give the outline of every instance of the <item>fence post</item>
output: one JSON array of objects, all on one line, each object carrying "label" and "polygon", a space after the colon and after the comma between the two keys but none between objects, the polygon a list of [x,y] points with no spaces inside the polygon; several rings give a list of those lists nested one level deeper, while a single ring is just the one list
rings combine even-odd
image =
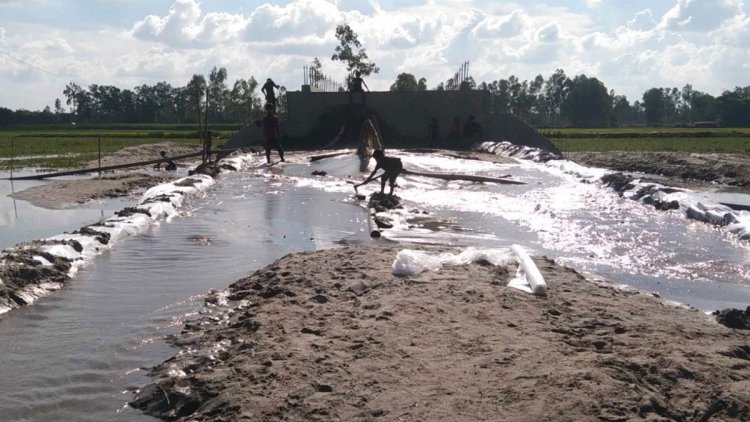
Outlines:
[{"label": "fence post", "polygon": [[101,136],[99,136],[98,139],[98,164],[99,172],[98,170],[99,178],[101,178]]},{"label": "fence post", "polygon": [[11,138],[11,149],[10,168],[10,176],[11,180],[13,179],[13,175],[14,155],[14,144],[15,136],[14,136],[12,137]]}]

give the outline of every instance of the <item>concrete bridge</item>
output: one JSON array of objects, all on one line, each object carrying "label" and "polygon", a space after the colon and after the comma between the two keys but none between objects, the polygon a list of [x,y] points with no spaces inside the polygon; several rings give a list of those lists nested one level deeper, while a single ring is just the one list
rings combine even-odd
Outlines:
[{"label": "concrete bridge", "polygon": [[[491,111],[491,95],[487,90],[397,92],[365,92],[364,97],[355,93],[352,104],[347,92],[311,92],[308,86],[303,86],[301,91],[287,92],[287,117],[281,124],[284,148],[308,149],[354,146],[364,119],[374,117],[384,138],[384,144],[390,148],[425,146],[429,121],[434,118],[438,120],[440,143],[434,147],[462,149],[470,147],[470,140],[452,140],[449,133],[450,125],[454,118],[459,118],[462,123],[472,114],[483,129],[482,141],[505,141],[559,153],[556,147],[533,128],[514,116],[507,114],[496,114]],[[224,148],[236,148],[263,143],[260,129],[252,125],[241,130],[230,139]]]}]

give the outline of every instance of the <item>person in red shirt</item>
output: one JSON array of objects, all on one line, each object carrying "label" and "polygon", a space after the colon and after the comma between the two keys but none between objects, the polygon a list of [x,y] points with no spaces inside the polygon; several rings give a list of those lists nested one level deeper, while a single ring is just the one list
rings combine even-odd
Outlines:
[{"label": "person in red shirt", "polygon": [[274,113],[274,104],[268,103],[264,106],[267,113],[263,120],[259,120],[255,123],[260,127],[261,127],[265,138],[265,148],[267,163],[271,164],[271,150],[276,149],[279,154],[281,162],[285,162],[283,150],[280,143],[281,134],[280,133],[279,122]]}]

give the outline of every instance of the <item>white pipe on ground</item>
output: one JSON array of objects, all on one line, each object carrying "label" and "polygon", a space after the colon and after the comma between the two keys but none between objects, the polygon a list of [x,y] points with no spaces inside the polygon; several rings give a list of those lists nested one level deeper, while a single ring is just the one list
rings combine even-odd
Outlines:
[{"label": "white pipe on ground", "polygon": [[511,249],[515,254],[518,262],[524,272],[534,294],[539,295],[546,295],[547,291],[547,285],[544,279],[536,265],[531,258],[521,246],[512,244]]}]

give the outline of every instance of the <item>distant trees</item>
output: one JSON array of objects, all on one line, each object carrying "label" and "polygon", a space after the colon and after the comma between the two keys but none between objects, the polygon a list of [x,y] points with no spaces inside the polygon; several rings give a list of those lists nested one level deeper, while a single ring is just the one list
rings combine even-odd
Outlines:
[{"label": "distant trees", "polygon": [[418,82],[413,74],[407,73],[402,73],[397,76],[396,80],[390,87],[390,91],[410,92],[419,91],[426,91],[426,78],[421,78]]},{"label": "distant trees", "polygon": [[568,91],[562,103],[562,114],[567,117],[572,125],[578,127],[599,127],[608,125],[612,106],[612,100],[606,88],[602,82],[595,78],[589,78],[584,75],[579,75],[570,81]]},{"label": "distant trees", "polygon": [[743,88],[738,87],[731,91],[725,91],[721,96],[716,99],[716,105],[718,114],[723,125],[728,126],[750,126],[750,85]]},{"label": "distant trees", "polygon": [[[568,77],[561,68],[548,76],[538,75],[531,80],[520,80],[516,75],[478,84],[470,77],[457,88],[454,79],[438,83],[434,90],[459,89],[480,89],[489,91],[491,110],[495,113],[510,113],[536,126],[552,126],[691,125],[696,122],[717,121],[723,126],[750,126],[750,86],[725,91],[718,97],[696,90],[689,84],[680,89],[673,87],[651,87],[643,93],[641,98],[631,103],[628,98],[609,89],[597,78],[584,75]],[[207,117],[209,123],[249,123],[262,116],[257,80],[252,76],[229,83],[227,69],[214,67],[207,75],[196,74],[183,86],[173,86],[166,82],[159,82],[153,85],[145,84],[130,89],[93,84],[86,88],[72,82],[66,85],[61,98],[54,99],[54,106],[41,111],[0,109],[0,125],[19,123],[167,123],[204,125]],[[344,60],[349,71],[360,70],[365,75],[378,70],[369,60],[356,35],[348,26],[342,25],[336,29],[341,45],[337,46],[334,60]],[[390,87],[392,91],[427,91],[426,78],[417,79],[412,73],[402,72]],[[286,111],[286,89],[281,89],[279,99],[279,114]],[[316,58],[312,67],[321,64]]]}]

